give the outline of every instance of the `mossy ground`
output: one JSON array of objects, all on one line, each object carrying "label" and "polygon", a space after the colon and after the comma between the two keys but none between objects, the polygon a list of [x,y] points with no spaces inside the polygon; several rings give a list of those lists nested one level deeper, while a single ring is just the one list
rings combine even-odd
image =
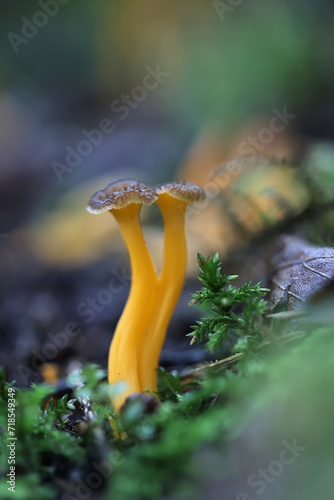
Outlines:
[{"label": "mossy ground", "polygon": [[[265,305],[258,287],[248,284],[237,289],[230,284],[231,278],[221,276],[219,260],[217,255],[214,259],[200,259],[202,290],[195,294],[194,300],[210,304],[210,292],[220,280],[225,282],[216,290],[212,313],[217,326],[213,340],[205,326],[208,317],[198,324],[208,348],[217,355],[226,338],[234,339],[234,351],[242,354],[231,363],[218,369],[207,368],[201,375],[185,378],[177,372],[159,371],[160,405],[156,410],[149,409],[146,398],[138,397],[129,402],[120,416],[113,417],[122,439],[115,439],[108,420],[112,413],[105,373],[96,365],[87,365],[68,379],[67,384],[73,392],[49,403],[46,411],[41,410],[46,397],[55,391],[54,387],[43,384],[15,390],[15,472],[16,476],[15,497],[24,500],[32,489],[37,500],[51,499],[114,498],[118,500],[174,498],[234,498],[249,500],[261,493],[262,498],[313,498],[329,495],[331,490],[330,467],[332,457],[334,399],[332,395],[333,365],[332,360],[333,326],[330,302],[322,302],[297,319],[264,319]],[[3,476],[0,488],[1,499],[12,498],[6,476],[8,472],[8,421],[7,402],[14,384],[7,384],[1,371],[1,398],[3,403],[0,416]],[[237,315],[231,310],[240,302],[242,306]],[[229,317],[229,329],[217,327],[225,324]],[[196,327],[192,335],[201,341]],[[279,460],[282,456],[289,457],[286,464]],[[310,479],[316,475],[317,481]]]}]

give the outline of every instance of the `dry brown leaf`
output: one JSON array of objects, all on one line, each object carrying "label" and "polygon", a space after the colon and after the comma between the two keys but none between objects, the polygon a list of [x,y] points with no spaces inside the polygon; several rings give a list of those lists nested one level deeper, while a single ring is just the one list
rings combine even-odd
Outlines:
[{"label": "dry brown leaf", "polygon": [[284,235],[279,240],[279,251],[275,256],[272,263],[271,289],[272,289],[270,300],[270,309],[274,309],[283,299],[287,293],[287,309],[296,309],[301,308],[308,299],[334,281],[334,248],[313,245],[300,238],[292,236]]}]

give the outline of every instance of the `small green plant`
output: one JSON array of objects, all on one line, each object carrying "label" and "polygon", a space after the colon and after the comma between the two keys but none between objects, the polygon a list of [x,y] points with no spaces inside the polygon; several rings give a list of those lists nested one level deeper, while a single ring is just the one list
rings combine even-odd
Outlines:
[{"label": "small green plant", "polygon": [[[201,342],[206,341],[206,347],[212,353],[219,351],[232,333],[243,337],[244,346],[250,338],[263,339],[263,334],[258,325],[258,320],[265,310],[267,305],[262,296],[270,290],[260,287],[260,283],[252,286],[249,282],[238,288],[230,284],[239,276],[235,275],[221,275],[221,265],[218,252],[214,257],[205,259],[202,255],[198,254],[198,259],[200,272],[198,278],[203,285],[202,289],[194,294],[190,305],[196,304],[207,307],[210,311],[211,315],[200,320],[192,327],[194,331],[188,334],[192,339],[191,343],[196,341]],[[241,314],[234,312],[237,306],[241,306]]]}]

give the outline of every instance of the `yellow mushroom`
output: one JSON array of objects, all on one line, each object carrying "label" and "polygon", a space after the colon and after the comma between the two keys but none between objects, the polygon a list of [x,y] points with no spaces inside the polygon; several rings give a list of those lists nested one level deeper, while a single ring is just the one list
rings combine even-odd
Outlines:
[{"label": "yellow mushroom", "polygon": [[[109,351],[108,368],[108,378],[110,385],[123,380],[127,385],[126,389],[116,397],[112,398],[113,407],[118,411],[129,395],[147,390],[157,392],[157,369],[160,355],[169,322],[179,297],[184,281],[187,259],[185,224],[186,209],[189,203],[201,201],[205,198],[202,189],[190,183],[172,183],[159,186],[153,190],[141,183],[126,179],[110,185],[93,195],[87,208],[89,212],[96,214],[109,211],[114,215],[118,223],[129,253],[132,271],[132,282],[129,297],[116,329]],[[164,262],[162,272],[158,277],[143,236],[140,221],[140,211],[142,204],[149,205],[156,201],[161,211],[164,221],[165,239]]]},{"label": "yellow mushroom", "polygon": [[130,292],[126,305],[116,328],[109,352],[108,367],[108,380],[111,385],[123,380],[127,385],[124,391],[112,400],[113,406],[117,411],[122,406],[125,400],[130,394],[142,391],[142,385],[139,376],[139,355],[141,347],[152,313],[157,283],[156,271],[144,239],[140,222],[140,212],[142,204],[150,205],[157,199],[157,195],[145,185],[132,180],[125,180],[110,184],[104,189],[94,194],[89,203],[87,209],[90,213],[97,214],[109,211],[114,215],[118,223],[129,253],[132,273],[132,280]]},{"label": "yellow mushroom", "polygon": [[143,388],[155,392],[157,391],[157,371],[160,354],[165,338],[167,329],[172,315],[179,298],[184,282],[187,260],[187,250],[185,224],[187,207],[190,203],[203,201],[205,196],[203,190],[196,185],[188,183],[178,183],[174,182],[156,187],[155,192],[158,197],[157,202],[163,216],[165,236],[164,249],[164,262],[162,272],[158,279],[158,285],[156,295],[156,302],[151,319],[150,326],[147,332],[147,339],[142,346],[140,379]]}]

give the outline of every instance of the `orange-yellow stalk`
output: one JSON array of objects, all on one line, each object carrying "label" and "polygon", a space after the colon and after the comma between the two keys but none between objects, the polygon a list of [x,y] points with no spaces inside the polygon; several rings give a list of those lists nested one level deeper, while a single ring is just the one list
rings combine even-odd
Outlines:
[{"label": "orange-yellow stalk", "polygon": [[139,218],[141,204],[135,203],[120,209],[109,210],[116,218],[129,253],[132,272],[132,282],[128,300],[116,328],[109,352],[108,367],[108,379],[110,384],[114,384],[120,381],[126,382],[127,386],[123,392],[112,399],[113,406],[118,411],[129,395],[143,390],[140,378],[139,356],[144,338],[147,338],[147,330],[152,313],[157,284],[157,278],[155,269],[144,239]]},{"label": "orange-yellow stalk", "polygon": [[158,199],[157,203],[162,213],[164,224],[165,237],[164,248],[164,262],[162,271],[158,281],[155,305],[150,324],[147,339],[143,346],[141,361],[140,377],[143,389],[148,388],[150,391],[157,392],[157,371],[160,354],[165,338],[167,329],[172,315],[179,298],[183,285],[185,276],[187,260],[187,252],[185,228],[185,220],[187,203],[174,198],[166,193],[161,193]]},{"label": "orange-yellow stalk", "polygon": [[[109,210],[116,218],[129,253],[132,271],[132,282],[129,297],[116,329],[109,351],[108,370],[109,384],[124,381],[128,385],[120,394],[111,396],[114,409],[118,412],[129,395],[138,392],[144,392],[146,388],[153,392],[157,392],[157,375],[156,371],[167,328],[181,292],[185,276],[187,256],[185,228],[185,216],[188,203],[199,201],[204,197],[203,191],[197,186],[188,183],[169,183],[151,189],[144,184],[129,179],[110,184],[104,189],[94,194],[89,203],[87,209],[90,213],[99,214]],[[156,201],[164,218],[165,240],[165,251],[163,268],[159,279],[144,240],[140,222],[140,210],[142,204],[149,205]]]}]

